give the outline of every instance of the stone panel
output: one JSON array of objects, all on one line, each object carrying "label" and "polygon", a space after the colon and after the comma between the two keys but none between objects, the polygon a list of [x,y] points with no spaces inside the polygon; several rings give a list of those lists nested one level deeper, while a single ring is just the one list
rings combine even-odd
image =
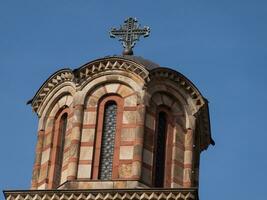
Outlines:
[{"label": "stone panel", "polygon": [[151,171],[150,170],[143,167],[142,168],[142,179],[144,183],[151,184]]},{"label": "stone panel", "polygon": [[60,108],[64,106],[65,104],[66,106],[66,100],[67,100],[66,96],[62,97],[58,102],[58,104]]},{"label": "stone panel", "polygon": [[184,169],[184,174],[183,181],[186,182],[191,182],[191,169]]},{"label": "stone panel", "polygon": [[137,104],[137,96],[136,95],[132,95],[130,96],[126,98],[125,98],[124,102],[124,106],[136,106]]},{"label": "stone panel", "polygon": [[98,103],[98,99],[96,97],[90,96],[90,98],[89,98],[87,106],[90,107],[96,107]]},{"label": "stone panel", "polygon": [[107,92],[108,93],[115,93],[117,90],[120,84],[114,83],[110,84],[105,85]]},{"label": "stone panel", "polygon": [[192,151],[187,150],[183,153],[185,153],[184,158],[184,164],[191,164],[192,162]]},{"label": "stone panel", "polygon": [[61,174],[61,179],[60,183],[62,183],[66,181],[67,179],[68,174],[68,170],[66,169],[62,171]]},{"label": "stone panel", "polygon": [[43,146],[45,147],[50,144],[52,143],[52,134],[50,133],[51,134],[46,134],[44,138],[44,141]]},{"label": "stone panel", "polygon": [[104,95],[106,94],[106,92],[104,88],[105,87],[101,87],[99,88],[95,91],[93,92],[93,96],[100,98]]},{"label": "stone panel", "polygon": [[41,163],[42,164],[48,161],[50,156],[50,148],[46,149],[46,150],[42,152],[42,156]]},{"label": "stone panel", "polygon": [[106,182],[94,182],[92,186],[92,189],[108,189],[113,188],[113,182],[108,181]]},{"label": "stone panel", "polygon": [[181,144],[185,143],[184,142],[184,132],[180,126],[181,125],[176,124],[175,127],[175,137],[174,138],[176,143]]},{"label": "stone panel", "polygon": [[183,163],[184,161],[184,151],[177,147],[174,147],[173,150],[174,159],[178,161],[179,163]]},{"label": "stone panel", "polygon": [[123,97],[125,97],[133,93],[133,91],[128,87],[124,85],[121,85],[121,86],[118,91],[118,95],[119,94]]},{"label": "stone panel", "polygon": [[133,146],[121,146],[120,148],[120,152],[119,159],[124,160],[128,160],[133,159]]},{"label": "stone panel", "polygon": [[162,95],[162,99],[164,103],[164,105],[168,105],[166,106],[171,107],[173,103],[173,100],[169,97],[165,95]]},{"label": "stone panel", "polygon": [[135,137],[135,135],[136,129],[134,128],[122,128],[121,131],[121,141],[134,141]]},{"label": "stone panel", "polygon": [[43,179],[47,178],[47,174],[48,170],[47,164],[46,166],[43,166],[40,168],[39,181],[45,180]]},{"label": "stone panel", "polygon": [[81,142],[92,142],[92,143],[94,142],[95,130],[96,129],[83,129],[82,131],[82,135]]},{"label": "stone panel", "polygon": [[86,111],[88,112],[84,112],[84,119],[83,123],[86,124],[95,124],[96,122],[96,112],[94,111],[95,112],[90,112]]},{"label": "stone panel", "polygon": [[81,146],[80,149],[80,160],[91,160],[92,158],[93,151],[93,147]]},{"label": "stone panel", "polygon": [[141,174],[141,163],[136,161],[137,162],[133,162],[132,165],[132,175],[134,176],[138,176],[138,178]]},{"label": "stone panel", "polygon": [[130,178],[132,175],[132,164],[121,164],[119,167],[119,178]]},{"label": "stone panel", "polygon": [[123,124],[135,124],[136,122],[136,111],[124,111],[123,114]]},{"label": "stone panel", "polygon": [[152,97],[153,102],[157,105],[162,105],[163,104],[162,99],[162,95],[161,95],[158,93],[156,94]]},{"label": "stone panel", "polygon": [[146,119],[145,123],[146,127],[147,127],[153,130],[155,129],[155,117],[149,114],[146,115]]},{"label": "stone panel", "polygon": [[91,164],[80,164],[78,167],[78,178],[90,178],[91,176]]},{"label": "stone panel", "polygon": [[143,149],[143,162],[151,166],[153,165],[153,153],[145,149]]},{"label": "stone panel", "polygon": [[145,113],[144,115],[145,109],[146,108],[139,108],[136,113],[137,118],[136,122],[137,120],[137,124],[142,124],[142,125],[146,123],[144,122],[145,120],[144,121],[145,117]]},{"label": "stone panel", "polygon": [[172,168],[173,172],[172,173],[175,178],[182,182],[183,178],[183,168],[179,166],[175,166]]},{"label": "stone panel", "polygon": [[140,157],[141,159],[142,151],[142,147],[144,147],[140,144],[136,144],[134,147],[134,156],[136,157]]}]

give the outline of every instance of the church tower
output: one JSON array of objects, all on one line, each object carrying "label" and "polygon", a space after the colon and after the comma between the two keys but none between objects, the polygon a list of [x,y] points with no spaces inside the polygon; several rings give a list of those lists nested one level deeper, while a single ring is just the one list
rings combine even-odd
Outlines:
[{"label": "church tower", "polygon": [[123,55],[103,57],[89,62],[74,70],[70,69],[62,69],[56,72],[47,79],[29,102],[39,118],[37,145],[32,177],[31,190],[15,191],[4,191],[6,200],[27,200],[31,199],[54,200],[73,200],[144,199],[178,199],[185,200],[198,199],[200,153],[214,143],[211,138],[208,102],[192,82],[182,74],[170,68],[164,67],[138,56],[134,56],[132,50],[136,41],[142,36],[148,36],[150,31],[148,27],[141,28],[135,18],[128,18],[122,26],[118,29],[113,28],[110,33],[112,37],[118,37],[124,47]]}]

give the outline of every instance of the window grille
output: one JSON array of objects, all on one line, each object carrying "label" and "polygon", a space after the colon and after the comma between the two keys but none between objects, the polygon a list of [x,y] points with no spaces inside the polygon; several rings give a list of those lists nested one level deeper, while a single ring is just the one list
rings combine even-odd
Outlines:
[{"label": "window grille", "polygon": [[114,152],[115,139],[116,127],[117,109],[117,105],[115,102],[111,101],[112,102],[107,102],[105,106],[104,116],[103,125],[103,129],[101,147],[100,162],[99,175],[99,179],[102,180],[110,180],[112,177],[113,156]]}]

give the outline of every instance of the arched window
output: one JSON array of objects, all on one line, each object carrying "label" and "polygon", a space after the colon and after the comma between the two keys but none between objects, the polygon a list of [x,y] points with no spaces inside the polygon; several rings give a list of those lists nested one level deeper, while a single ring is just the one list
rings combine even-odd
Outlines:
[{"label": "arched window", "polygon": [[58,130],[58,141],[56,149],[56,154],[55,167],[54,184],[55,187],[59,186],[61,181],[62,168],[63,163],[64,149],[65,139],[67,128],[67,121],[68,115],[69,114],[65,113],[64,114],[60,116]]},{"label": "arched window", "polygon": [[99,174],[99,179],[102,180],[110,180],[112,177],[112,172],[113,160],[115,141],[116,126],[117,114],[117,105],[114,101],[110,101],[106,103],[104,111],[103,129],[101,147],[100,159]]},{"label": "arched window", "polygon": [[110,95],[106,96],[99,101],[97,119],[97,125],[96,138],[94,150],[93,166],[92,175],[92,179],[108,180],[115,179],[119,177],[118,171],[119,165],[119,156],[120,136],[121,132],[122,120],[123,107],[124,103],[123,98],[117,95]]},{"label": "arched window", "polygon": [[154,166],[154,186],[157,187],[163,187],[164,185],[165,164],[166,146],[166,142],[167,122],[167,114],[164,112],[162,111],[158,113],[157,120],[156,139],[155,143],[155,147]]}]

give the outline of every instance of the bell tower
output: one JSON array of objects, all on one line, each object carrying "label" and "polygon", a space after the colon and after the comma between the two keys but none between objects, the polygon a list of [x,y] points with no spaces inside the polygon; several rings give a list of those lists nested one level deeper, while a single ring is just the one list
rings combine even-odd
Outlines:
[{"label": "bell tower", "polygon": [[76,69],[62,69],[56,72],[47,79],[29,102],[39,119],[36,150],[32,179],[31,190],[23,191],[5,191],[5,197],[10,200],[15,199],[100,199],[198,199],[198,181],[200,153],[214,143],[211,137],[208,102],[192,82],[182,74],[170,68],[161,66],[139,56],[133,56],[133,47],[141,36],[148,36],[150,32],[149,27],[141,28],[136,19],[129,17],[119,29],[114,28],[110,31],[111,37],[118,37],[124,48],[123,55],[109,56],[91,61]]}]

